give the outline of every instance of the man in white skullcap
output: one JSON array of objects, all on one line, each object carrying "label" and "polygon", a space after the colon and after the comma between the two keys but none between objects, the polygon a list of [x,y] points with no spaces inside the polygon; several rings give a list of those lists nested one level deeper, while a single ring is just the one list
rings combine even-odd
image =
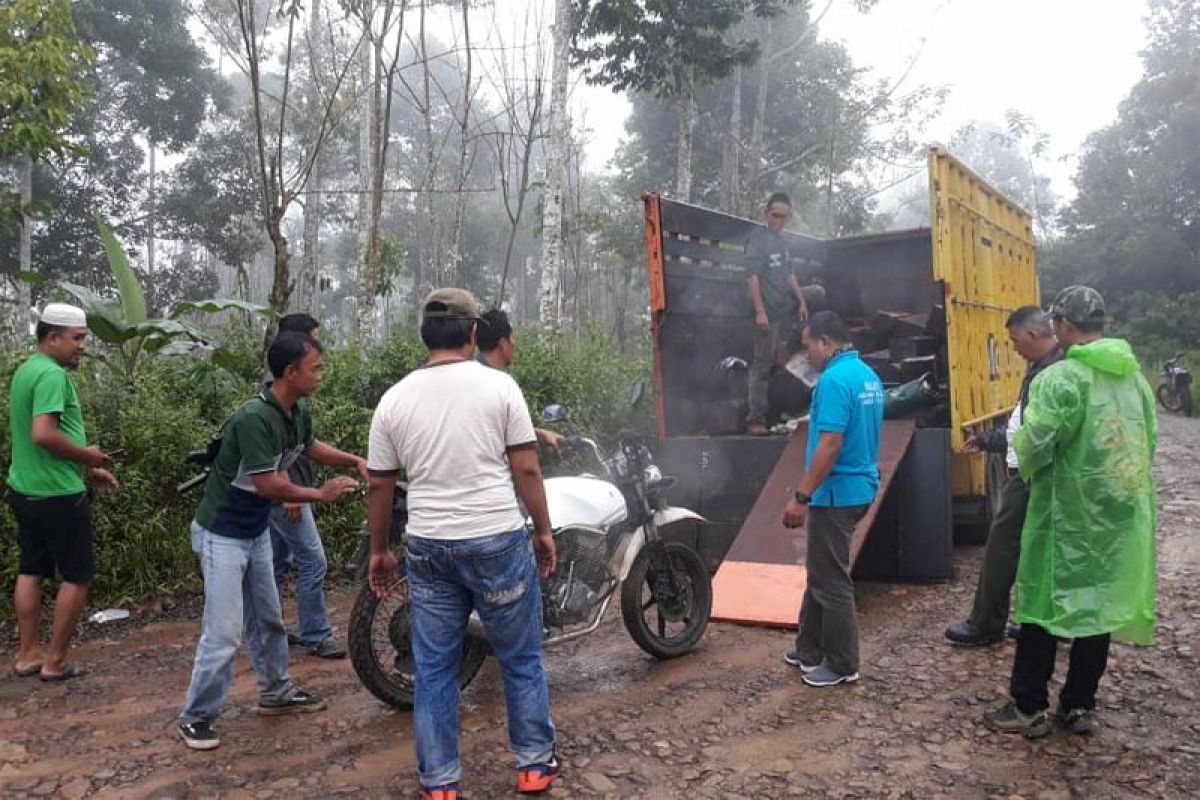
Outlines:
[{"label": "man in white skullcap", "polygon": [[[78,395],[66,370],[77,368],[84,353],[87,334],[86,315],[80,308],[52,302],[44,308],[36,328],[37,349],[15,372],[10,385],[10,433],[12,457],[7,479],[7,497],[18,523],[19,572],[14,593],[14,606],[18,620],[19,648],[11,669],[17,677],[39,676],[44,681],[62,681],[86,674],[83,668],[67,660],[68,644],[86,600],[95,571],[89,502],[85,480],[105,489],[118,489],[116,478],[104,468],[112,460],[95,445],[88,447]],[[61,576],[49,646],[43,649],[38,641],[42,580],[57,575]]]}]

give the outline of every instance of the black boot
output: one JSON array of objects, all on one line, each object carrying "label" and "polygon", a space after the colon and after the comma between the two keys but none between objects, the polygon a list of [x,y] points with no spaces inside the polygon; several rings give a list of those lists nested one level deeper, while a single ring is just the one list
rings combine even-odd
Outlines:
[{"label": "black boot", "polygon": [[952,625],[945,630],[945,635],[954,645],[969,647],[989,646],[1001,643],[1004,639],[1004,630],[990,631],[983,631],[969,620]]}]

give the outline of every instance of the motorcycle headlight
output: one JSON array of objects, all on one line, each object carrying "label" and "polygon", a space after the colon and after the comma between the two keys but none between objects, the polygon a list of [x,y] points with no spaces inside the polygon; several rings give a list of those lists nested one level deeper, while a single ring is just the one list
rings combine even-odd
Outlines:
[{"label": "motorcycle headlight", "polygon": [[643,474],[644,479],[648,486],[660,482],[663,477],[661,471],[657,466],[652,464],[644,469]]}]

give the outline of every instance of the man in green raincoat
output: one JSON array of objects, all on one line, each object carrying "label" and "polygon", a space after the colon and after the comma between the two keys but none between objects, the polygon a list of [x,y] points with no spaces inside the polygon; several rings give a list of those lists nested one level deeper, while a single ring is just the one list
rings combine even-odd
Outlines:
[{"label": "man in green raincoat", "polygon": [[1063,727],[1075,733],[1093,732],[1096,689],[1106,667],[1111,637],[1135,644],[1151,644],[1156,620],[1155,491],[1150,468],[1158,437],[1154,397],[1127,342],[1103,336],[1105,314],[1102,296],[1090,287],[1072,286],[1058,293],[1049,311],[1058,338],[1066,350],[1066,359],[1046,369],[1033,383],[1023,425],[1014,440],[1021,476],[1030,483],[1030,499],[1022,536],[1015,618],[1021,624],[1010,687],[1012,702],[984,716],[991,728],[1035,738],[1050,733],[1047,686],[1054,669],[1057,638],[1072,639],[1068,675],[1059,699],[1058,718]]}]

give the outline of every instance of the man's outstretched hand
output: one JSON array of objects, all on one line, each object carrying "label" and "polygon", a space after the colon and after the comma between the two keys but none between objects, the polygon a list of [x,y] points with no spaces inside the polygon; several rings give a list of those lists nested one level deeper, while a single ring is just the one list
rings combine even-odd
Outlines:
[{"label": "man's outstretched hand", "polygon": [[339,476],[326,481],[320,488],[322,502],[332,502],[353,491],[358,488],[358,483],[354,479],[347,476]]},{"label": "man's outstretched hand", "polygon": [[534,532],[532,542],[536,557],[540,576],[544,579],[548,577],[556,571],[557,563],[556,545],[551,531],[546,531],[541,533]]},{"label": "man's outstretched hand", "polygon": [[369,560],[368,579],[369,586],[377,598],[382,599],[386,596],[391,588],[399,580],[399,568],[397,560],[390,550],[382,553],[372,553]]}]

